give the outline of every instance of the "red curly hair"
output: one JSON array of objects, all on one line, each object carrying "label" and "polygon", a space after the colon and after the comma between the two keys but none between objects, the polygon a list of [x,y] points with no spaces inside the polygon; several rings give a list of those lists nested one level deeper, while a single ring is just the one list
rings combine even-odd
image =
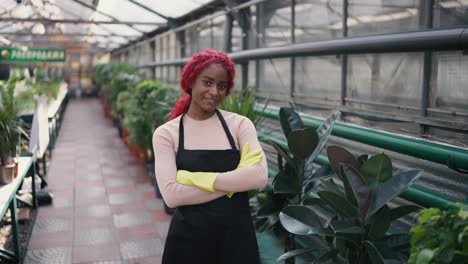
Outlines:
[{"label": "red curly hair", "polygon": [[215,49],[208,49],[194,55],[187,63],[182,70],[180,77],[180,86],[184,94],[175,104],[167,120],[172,120],[188,110],[191,100],[191,93],[190,89],[196,78],[204,68],[213,63],[222,65],[221,66],[225,69],[228,74],[227,94],[228,96],[233,86],[235,74],[235,66],[233,62],[226,53],[214,50]]}]

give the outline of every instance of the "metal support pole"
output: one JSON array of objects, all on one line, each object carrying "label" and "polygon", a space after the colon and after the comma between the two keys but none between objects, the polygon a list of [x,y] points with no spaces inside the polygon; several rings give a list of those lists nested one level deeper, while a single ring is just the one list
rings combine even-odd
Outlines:
[{"label": "metal support pole", "polygon": [[[341,61],[342,65],[341,70],[341,93],[340,100],[343,107],[346,103],[345,99],[347,96],[347,85],[348,63],[348,55],[344,54],[341,57]],[[348,28],[347,24],[348,14],[348,0],[343,0],[343,17],[342,24],[343,32],[343,36],[345,39],[348,35]]]},{"label": "metal support pole", "polygon": [[232,32],[233,18],[232,14],[226,14],[225,19],[224,34],[223,43],[223,47],[224,51],[228,53],[232,51]]},{"label": "metal support pole", "polygon": [[[422,78],[421,101],[421,107],[420,112],[421,116],[427,116],[427,108],[431,106],[429,104],[430,98],[431,80],[432,58],[432,51],[425,51],[423,59],[423,74]],[[429,29],[433,27],[433,0],[429,0],[425,2],[425,28]],[[424,125],[420,125],[420,133],[423,134],[427,133],[428,127]]]},{"label": "metal support pole", "polygon": [[[263,40],[265,31],[264,28],[264,6],[263,2],[256,4],[256,16],[257,14],[256,21],[256,49],[263,48],[263,44],[264,42]],[[256,91],[259,91],[260,87],[263,82],[264,74],[264,64],[259,60],[255,60],[256,68],[256,80],[255,87]]]},{"label": "metal support pole", "polygon": [[20,250],[19,235],[18,228],[17,207],[17,202],[16,197],[13,197],[10,203],[9,207],[11,218],[11,223],[13,235],[13,245],[14,253],[16,260],[19,260],[20,256]]},{"label": "metal support pole", "polygon": [[[241,25],[242,50],[248,50],[249,36],[250,20],[249,22],[248,16],[250,16],[250,9],[246,8],[246,9],[239,10],[239,17],[242,23],[239,23],[240,27]],[[242,90],[247,89],[248,83],[248,61],[245,61],[241,63],[242,79]]]},{"label": "metal support pole", "polygon": [[[295,89],[295,83],[296,65],[296,61],[295,57],[291,57],[290,62],[290,97],[294,97]],[[295,39],[295,27],[296,29],[295,20],[295,10],[296,0],[292,0],[291,3],[291,42],[292,44],[296,42]]]}]

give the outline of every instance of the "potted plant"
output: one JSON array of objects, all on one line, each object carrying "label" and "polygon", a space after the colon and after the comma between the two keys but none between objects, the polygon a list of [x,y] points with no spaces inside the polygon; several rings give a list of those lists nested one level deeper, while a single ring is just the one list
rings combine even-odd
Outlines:
[{"label": "potted plant", "polygon": [[15,79],[11,79],[7,82],[0,82],[0,184],[6,184],[11,182],[14,176],[15,163],[14,159],[16,158],[17,148],[19,140],[19,119],[18,115],[19,111],[19,107],[15,99],[14,93],[15,87]]},{"label": "potted plant", "polygon": [[[286,253],[283,258],[307,254],[316,262],[351,263],[404,263],[408,255],[410,235],[405,233],[399,234],[389,233],[390,224],[395,220],[421,208],[412,204],[392,208],[387,203],[403,192],[422,175],[422,170],[394,171],[389,157],[383,153],[367,158],[367,155],[356,158],[345,149],[337,146],[332,146],[327,149],[328,159],[337,176],[338,177],[322,181],[317,190],[318,198],[310,201],[309,206],[290,206],[285,208],[280,215],[281,224],[291,233],[305,237],[314,241],[311,245]],[[323,213],[323,208],[327,208],[332,215],[323,223],[319,215]],[[339,181],[343,183],[343,188],[334,182]]]},{"label": "potted plant", "polygon": [[[251,205],[253,209],[256,228],[259,233],[272,228],[284,243],[284,249],[287,253],[296,249],[295,234],[286,232],[280,222],[280,214],[285,207],[308,204],[312,201],[310,194],[318,180],[331,177],[331,170],[314,170],[312,163],[318,156],[325,146],[334,124],[340,113],[336,112],[326,119],[318,129],[310,128],[305,127],[303,122],[295,110],[291,108],[281,107],[279,113],[281,126],[284,134],[287,140],[287,149],[277,143],[270,141],[270,144],[277,150],[278,172],[268,187],[258,193],[254,199],[251,199]],[[295,263],[294,255],[289,258],[282,258],[279,260],[286,260],[286,263]]]},{"label": "potted plant", "polygon": [[[124,128],[129,132],[128,141],[128,145],[139,153],[146,159],[148,172],[155,187],[156,196],[161,197],[155,177],[154,172],[154,161],[152,145],[152,136],[155,129],[166,121],[167,117],[178,97],[178,93],[174,90],[164,86],[158,81],[145,80],[140,83],[129,92],[129,97],[125,99],[125,107],[123,108],[124,122]],[[166,206],[166,210],[169,214],[171,212],[170,208]],[[123,100],[122,96],[118,96]]]},{"label": "potted plant", "polygon": [[456,203],[449,210],[443,211],[437,208],[428,208],[421,211],[418,224],[411,229],[412,236],[411,241],[411,254],[409,260],[409,264],[418,264],[441,263],[445,264],[468,263],[468,204]]},{"label": "potted plant", "polygon": [[241,91],[236,93],[236,92],[231,93],[228,97],[227,96],[219,106],[220,109],[239,114],[248,118],[252,121],[255,127],[259,125],[263,119],[263,114],[269,103],[269,98],[266,100],[261,109],[259,113],[255,111],[256,103],[256,97],[250,88]]}]

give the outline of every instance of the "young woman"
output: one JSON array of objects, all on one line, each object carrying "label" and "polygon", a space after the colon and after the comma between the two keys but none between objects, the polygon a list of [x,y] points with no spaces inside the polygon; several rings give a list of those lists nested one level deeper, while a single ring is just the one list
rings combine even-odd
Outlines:
[{"label": "young woman", "polygon": [[212,263],[220,264],[229,263],[256,264],[260,262],[255,232],[249,209],[248,190],[263,188],[267,182],[267,164],[256,134],[256,129],[250,120],[234,113],[218,110],[217,107],[232,89],[235,72],[234,64],[225,53],[209,49],[193,56],[185,66],[181,74],[180,86],[185,94],[175,105],[167,123],[161,126],[153,134],[153,144],[155,155],[155,172],[160,190],[165,201],[169,207],[177,207],[173,216],[166,241],[163,257],[163,264]]}]

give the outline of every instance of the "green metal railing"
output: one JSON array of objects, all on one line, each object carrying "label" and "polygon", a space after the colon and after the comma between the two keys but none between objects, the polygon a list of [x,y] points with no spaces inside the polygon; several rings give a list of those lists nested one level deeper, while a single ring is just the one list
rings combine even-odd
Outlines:
[{"label": "green metal railing", "polygon": [[[418,186],[413,186],[408,188],[405,192],[400,195],[400,197],[424,207],[435,207],[443,209],[447,209],[450,207],[450,203],[456,202],[456,200],[451,198],[435,192],[426,188]],[[287,149],[287,145],[286,141],[264,133],[258,131],[258,136],[259,140],[265,143],[272,141]],[[322,166],[329,165],[329,161],[327,157],[323,155],[319,155],[314,162]],[[272,169],[269,169],[269,176],[274,176],[277,172]]]},{"label": "green metal railing", "polygon": [[[440,144],[424,140],[390,133],[366,128],[353,125],[336,122],[332,131],[332,135],[343,138],[388,150],[411,156],[433,162],[445,165],[454,170],[468,170],[468,150],[448,145]],[[305,115],[300,115],[306,126],[318,128],[324,120],[322,119]],[[279,110],[268,107],[262,115],[266,117],[275,120],[279,120]],[[257,113],[261,113],[259,110]]]}]

